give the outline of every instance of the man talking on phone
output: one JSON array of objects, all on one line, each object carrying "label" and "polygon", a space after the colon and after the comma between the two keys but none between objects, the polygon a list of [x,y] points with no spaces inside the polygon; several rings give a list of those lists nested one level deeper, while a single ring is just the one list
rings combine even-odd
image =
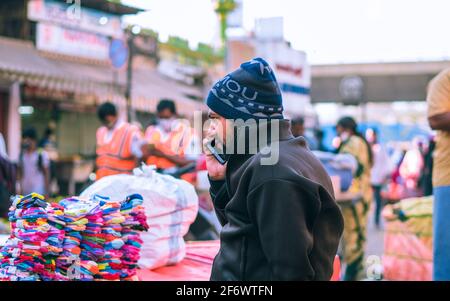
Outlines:
[{"label": "man talking on phone", "polygon": [[331,181],[322,165],[309,150],[303,137],[294,138],[290,130],[290,122],[283,117],[282,95],[274,73],[266,61],[256,57],[228,75],[213,86],[206,100],[209,110],[210,124],[204,143],[209,177],[211,185],[210,191],[217,215],[223,227],[220,237],[220,250],[214,261],[211,277],[212,281],[244,280],[330,280],[333,270],[333,263],[343,229],[343,218],[335,201]]}]

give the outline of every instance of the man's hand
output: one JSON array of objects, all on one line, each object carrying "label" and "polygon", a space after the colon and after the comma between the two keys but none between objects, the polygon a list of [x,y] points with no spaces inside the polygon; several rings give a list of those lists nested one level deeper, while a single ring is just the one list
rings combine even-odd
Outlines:
[{"label": "man's hand", "polygon": [[450,112],[446,113],[444,113],[432,116],[431,115],[428,119],[430,127],[434,130],[450,131]]},{"label": "man's hand", "polygon": [[144,157],[146,158],[150,156],[163,157],[166,155],[153,144],[145,144],[141,146],[141,150],[143,154]]},{"label": "man's hand", "polygon": [[154,148],[150,150],[150,155],[152,155],[158,157],[166,157],[166,154],[159,149],[155,147]]},{"label": "man's hand", "polygon": [[225,179],[226,169],[227,164],[223,165],[219,163],[206,146],[209,143],[214,139],[215,135],[214,129],[210,129],[206,134],[206,138],[203,139],[203,146],[204,152],[206,156],[206,160],[205,158],[208,174],[211,180],[221,180]]}]

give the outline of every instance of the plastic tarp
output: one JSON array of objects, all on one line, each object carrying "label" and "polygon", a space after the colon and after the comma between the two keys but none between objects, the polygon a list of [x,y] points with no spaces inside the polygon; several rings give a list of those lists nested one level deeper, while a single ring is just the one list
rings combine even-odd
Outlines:
[{"label": "plastic tarp", "polygon": [[340,189],[344,192],[348,190],[351,185],[353,178],[353,176],[357,170],[358,164],[356,160],[352,155],[348,154],[336,154],[324,152],[317,151],[313,151],[313,153],[321,162],[324,166],[327,172],[331,176],[338,176],[340,179]]},{"label": "plastic tarp", "polygon": [[[214,258],[218,252],[221,243],[217,240],[215,241],[193,242],[188,242],[186,245],[186,256],[178,265],[162,267],[153,270],[145,269],[138,270],[139,279],[143,281],[209,281]],[[338,281],[340,278],[340,263],[339,258],[337,255],[335,258],[333,275],[330,281]]]},{"label": "plastic tarp", "polygon": [[415,198],[405,199],[394,205],[387,205],[383,211],[383,215],[386,220],[386,226],[383,261],[384,277],[387,280],[412,281],[432,281],[432,264],[433,260],[432,243],[432,221],[433,201],[433,197],[423,197],[421,198]]}]

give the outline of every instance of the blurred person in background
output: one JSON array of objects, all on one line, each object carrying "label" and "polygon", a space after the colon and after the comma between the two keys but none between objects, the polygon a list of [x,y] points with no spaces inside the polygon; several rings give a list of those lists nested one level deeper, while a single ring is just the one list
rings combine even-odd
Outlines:
[{"label": "blurred person in background", "polygon": [[426,152],[424,156],[424,167],[422,172],[421,181],[421,187],[424,196],[429,196],[433,195],[432,177],[433,169],[433,158],[436,145],[436,143],[434,137],[431,137],[429,140],[428,150]]},{"label": "blurred person in background", "polygon": [[34,192],[47,197],[50,190],[49,188],[50,180],[50,161],[48,153],[44,150],[38,147],[38,141],[37,132],[34,127],[29,127],[22,132],[22,149],[19,158],[19,178],[21,193],[23,196]]},{"label": "blurred person in background", "polygon": [[324,141],[324,132],[322,129],[318,128],[314,130],[314,135],[317,142],[317,150],[320,151],[325,152],[329,152],[328,148],[325,146]]},{"label": "blurred person in background", "polygon": [[423,145],[422,141],[417,137],[412,140],[411,147],[407,150],[400,167],[399,171],[404,183],[405,193],[405,197],[417,197],[422,195],[422,194],[419,188],[419,182],[424,165],[424,161],[422,153],[422,149]]},{"label": "blurred person in background", "polygon": [[106,102],[99,106],[97,111],[98,117],[103,125],[97,130],[96,137],[97,141],[96,156],[96,181],[106,176],[118,174],[131,174],[133,169],[137,166],[137,161],[141,159],[143,155],[142,150],[142,134],[138,127],[119,119],[116,106],[110,102]]},{"label": "blurred person in background", "polygon": [[427,101],[428,107],[428,120],[431,128],[437,131],[436,136],[436,146],[433,165],[433,184],[434,192],[433,227],[433,279],[438,281],[445,280],[450,280],[450,217],[450,118],[450,68],[443,71],[434,78],[430,83],[428,89]]},{"label": "blurred person in background", "polygon": [[56,163],[59,157],[57,148],[55,131],[56,125],[54,122],[51,122],[45,130],[43,138],[39,142],[38,147],[44,149],[49,156],[50,162],[50,187],[52,188],[56,183]]},{"label": "blurred person in background", "polygon": [[343,117],[338,122],[336,126],[336,131],[340,139],[340,144],[337,150],[338,153],[346,153],[354,156],[358,163],[358,168],[349,191],[361,194],[361,200],[346,206],[342,206],[342,211],[344,218],[343,251],[344,262],[347,264],[344,277],[344,280],[349,281],[359,280],[363,271],[363,264],[366,241],[366,234],[367,218],[372,198],[372,193],[370,180],[373,161],[373,157],[370,145],[365,139],[357,130],[357,122],[351,117]]},{"label": "blurred person in background", "polygon": [[310,150],[317,150],[318,148],[317,142],[314,137],[309,137],[311,136],[307,135],[305,125],[305,121],[303,117],[296,117],[291,120],[291,130],[294,137],[304,137],[307,142],[308,146]]},{"label": "blurred person in background", "polygon": [[[9,160],[6,153],[6,150],[2,136],[0,132],[0,218],[7,218],[8,210],[10,206],[10,196],[15,194],[17,174],[15,173],[17,172],[16,165]],[[2,226],[0,220],[0,229]],[[1,228],[0,231],[1,234]]]},{"label": "blurred person in background", "polygon": [[393,165],[387,152],[384,146],[378,140],[378,134],[376,129],[369,128],[366,132],[366,139],[369,143],[371,147],[373,155],[373,166],[371,170],[371,184],[373,191],[373,197],[375,201],[375,210],[374,217],[375,225],[379,230],[380,226],[380,214],[382,209],[384,205],[384,200],[382,199],[381,192],[383,186],[387,184],[394,169],[394,165]]},{"label": "blurred person in background", "polygon": [[[162,170],[174,169],[195,163],[201,150],[201,143],[198,139],[194,139],[193,130],[190,125],[177,118],[176,106],[174,101],[167,99],[162,99],[157,106],[157,120],[156,125],[152,125],[147,128],[145,132],[146,151],[144,153],[144,158],[146,161],[147,165],[156,165],[157,169]],[[195,147],[195,141],[198,145],[198,152],[192,151]],[[186,175],[182,176],[187,180]]]},{"label": "blurred person in background", "polygon": [[2,134],[1,132],[0,135],[0,156],[6,158],[8,157],[7,153],[6,146],[3,135]]},{"label": "blurred person in background", "polygon": [[404,181],[400,173],[400,169],[407,151],[401,147],[395,150],[390,157],[393,164],[393,170],[389,182],[388,186],[388,190],[382,193],[384,199],[389,202],[397,202],[402,199],[405,195],[405,186]]},{"label": "blurred person in background", "polygon": [[56,137],[55,132],[55,125],[54,123],[50,123],[46,129],[45,129],[43,137],[39,142],[38,146],[41,148],[46,149],[50,156],[50,153],[53,153],[52,157],[56,160],[58,156],[57,153]]}]

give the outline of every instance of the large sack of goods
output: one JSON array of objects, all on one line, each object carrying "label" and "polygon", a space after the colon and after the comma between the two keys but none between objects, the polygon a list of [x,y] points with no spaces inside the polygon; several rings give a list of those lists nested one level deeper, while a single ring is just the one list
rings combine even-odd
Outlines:
[{"label": "large sack of goods", "polygon": [[193,186],[185,181],[157,173],[153,166],[144,165],[140,168],[136,168],[131,175],[116,175],[103,178],[96,182],[85,190],[80,196],[89,197],[93,195],[100,195],[108,197],[121,199],[132,193],[137,193],[143,196],[145,211],[149,228],[147,232],[141,234],[143,243],[139,265],[144,268],[152,269],[177,263],[184,259],[186,250],[185,243],[183,238],[187,233],[190,226],[195,220],[198,210],[198,197]]},{"label": "large sack of goods", "polygon": [[415,198],[405,199],[394,205],[387,205],[383,211],[383,215],[386,221],[386,230],[385,234],[383,263],[384,271],[384,278],[388,280],[421,281],[432,281],[432,221],[433,201],[433,197],[423,197],[421,198]]},{"label": "large sack of goods", "polygon": [[325,152],[317,151],[313,151],[313,153],[321,162],[330,176],[336,176],[340,178],[340,191],[345,192],[350,188],[353,178],[354,174],[357,172],[358,164],[356,160],[352,155],[348,154],[336,154]]}]

